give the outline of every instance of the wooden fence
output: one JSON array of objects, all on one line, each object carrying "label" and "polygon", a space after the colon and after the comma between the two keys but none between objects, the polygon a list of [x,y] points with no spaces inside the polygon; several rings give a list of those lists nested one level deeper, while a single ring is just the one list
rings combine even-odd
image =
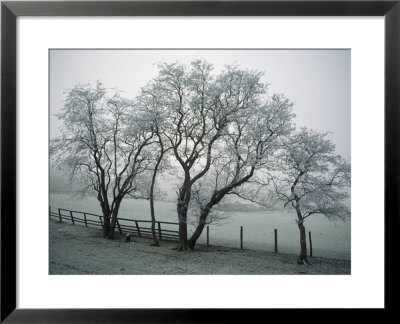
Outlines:
[{"label": "wooden fence", "polygon": [[[85,212],[68,210],[66,209],[58,208],[56,212],[52,211],[50,206],[49,208],[49,215],[50,219],[58,220],[60,222],[70,223],[74,225],[78,223],[88,227],[103,228],[103,216]],[[151,220],[138,220],[122,218],[117,218],[116,230],[123,234],[135,235],[139,237],[152,237],[151,224]],[[159,240],[171,240],[175,241],[179,240],[179,223],[159,221],[156,221],[156,230]],[[274,228],[274,252],[278,254],[278,230]],[[243,249],[244,233],[243,226],[240,226],[240,249]],[[311,232],[309,232],[309,249],[310,257],[312,257],[312,247]],[[209,226],[206,227],[206,244],[209,245]]]},{"label": "wooden fence", "polygon": [[[103,216],[81,211],[76,211],[58,208],[56,212],[52,210],[50,205],[49,210],[49,217],[60,222],[70,223],[74,225],[79,224],[88,227],[103,228]],[[122,218],[118,218],[115,230],[122,234],[126,234],[135,235],[139,237],[152,237],[151,224],[151,220],[138,220]],[[159,240],[179,240],[178,223],[160,221],[156,221],[156,230]]]}]

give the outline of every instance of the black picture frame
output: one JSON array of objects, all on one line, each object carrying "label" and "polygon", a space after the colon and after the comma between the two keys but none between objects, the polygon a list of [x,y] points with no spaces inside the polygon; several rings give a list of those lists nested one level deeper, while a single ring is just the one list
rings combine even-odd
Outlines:
[{"label": "black picture frame", "polygon": [[17,130],[16,89],[16,19],[20,16],[385,16],[385,179],[385,307],[377,312],[394,310],[397,306],[395,293],[399,282],[395,262],[398,258],[399,216],[400,206],[399,183],[400,179],[399,166],[400,146],[399,142],[400,112],[400,0],[390,1],[279,1],[256,1],[92,1],[88,2],[72,1],[5,1],[1,3],[1,318],[1,322],[10,323],[145,323],[152,322],[194,323],[211,322],[235,322],[242,316],[255,319],[267,310],[221,309],[59,309],[16,309],[16,194],[17,190],[16,177],[17,152],[16,141]]}]

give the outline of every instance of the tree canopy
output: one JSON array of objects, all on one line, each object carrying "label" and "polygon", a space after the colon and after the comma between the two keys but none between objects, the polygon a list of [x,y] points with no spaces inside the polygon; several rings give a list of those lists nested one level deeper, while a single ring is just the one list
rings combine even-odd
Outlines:
[{"label": "tree canopy", "polygon": [[[117,92],[106,89],[100,81],[95,85],[79,84],[66,91],[66,99],[62,110],[57,116],[63,123],[60,137],[52,140],[50,152],[52,160],[73,179],[78,180],[95,193],[102,209],[104,220],[104,237],[112,238],[117,224],[120,205],[125,196],[144,196],[150,200],[153,237],[156,246],[154,200],[157,175],[167,168],[173,169],[180,181],[177,197],[177,214],[179,223],[180,249],[193,249],[206,224],[213,216],[213,208],[226,196],[232,194],[264,204],[273,196],[295,210],[301,238],[301,260],[306,262],[306,254],[304,220],[314,214],[322,214],[331,219],[338,217],[344,219],[350,215],[349,207],[343,202],[349,197],[346,187],[350,186],[350,164],[335,153],[335,147],[326,134],[305,128],[295,129],[293,105],[284,94],[269,94],[262,72],[242,69],[236,64],[226,66],[223,70],[215,72],[211,63],[197,59],[188,64],[176,63],[159,63],[159,74],[142,87],[136,98],[127,100]],[[187,225],[189,216],[195,216],[196,230],[188,237]]]}]

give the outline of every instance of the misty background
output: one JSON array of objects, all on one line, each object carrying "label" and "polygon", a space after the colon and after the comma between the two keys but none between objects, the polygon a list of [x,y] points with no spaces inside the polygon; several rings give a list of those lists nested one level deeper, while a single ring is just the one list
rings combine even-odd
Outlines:
[{"label": "misty background", "polygon": [[[225,65],[236,63],[243,69],[256,70],[264,72],[262,81],[269,84],[268,94],[283,93],[294,104],[295,122],[298,127],[305,126],[323,132],[329,132],[328,138],[336,145],[336,153],[349,160],[351,159],[351,54],[350,50],[262,50],[258,49],[244,50],[155,50],[145,49],[141,50],[51,49],[49,53],[50,78],[49,85],[49,128],[50,140],[60,135],[59,128],[62,124],[55,115],[62,109],[66,91],[78,83],[93,83],[98,80],[103,82],[104,86],[120,92],[127,98],[135,98],[141,87],[158,74],[157,62],[175,62],[188,63],[195,58],[204,59],[213,64],[215,72],[222,70]],[[50,164],[50,192],[70,192],[75,189],[59,171]],[[166,191],[168,200],[174,200],[177,183],[162,183],[162,189]]]}]

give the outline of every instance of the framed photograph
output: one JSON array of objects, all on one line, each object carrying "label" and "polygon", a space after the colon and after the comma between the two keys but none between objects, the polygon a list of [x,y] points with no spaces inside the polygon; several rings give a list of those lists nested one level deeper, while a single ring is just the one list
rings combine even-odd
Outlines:
[{"label": "framed photograph", "polygon": [[273,309],[361,309],[392,310],[394,302],[391,296],[398,282],[393,269],[399,218],[399,72],[400,4],[396,1],[109,1],[45,1],[3,1],[1,8],[1,188],[1,322],[40,322],[233,322],[237,315],[256,316]]}]

